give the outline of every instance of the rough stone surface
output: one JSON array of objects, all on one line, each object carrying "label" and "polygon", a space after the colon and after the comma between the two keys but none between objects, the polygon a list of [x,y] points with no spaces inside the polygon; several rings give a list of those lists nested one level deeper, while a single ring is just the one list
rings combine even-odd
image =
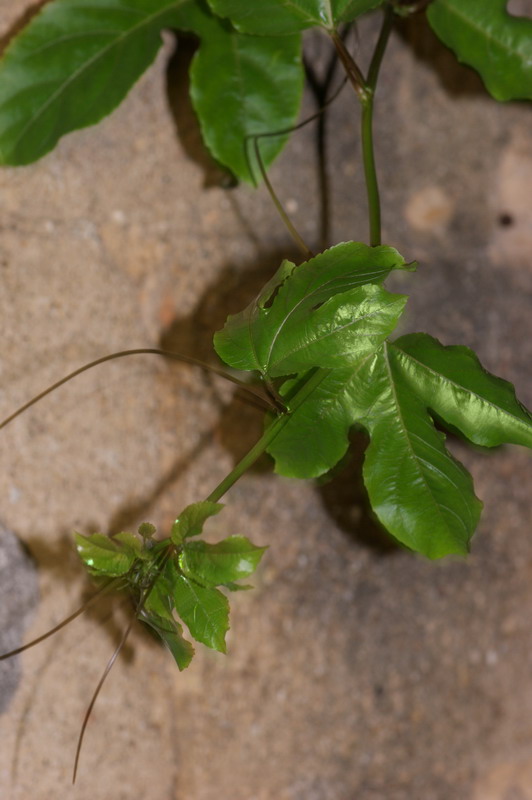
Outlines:
[{"label": "rough stone surface", "polygon": [[[213,539],[234,531],[271,545],[253,591],[234,597],[228,657],[201,650],[188,671],[179,675],[166,655],[142,630],[135,634],[105,685],[88,727],[77,786],[69,787],[76,738],[91,693],[127,620],[127,608],[104,605],[19,659],[22,679],[0,720],[0,795],[15,800],[148,798],[158,800],[505,800],[530,796],[532,737],[532,570],[531,455],[514,447],[488,453],[450,442],[471,471],[486,508],[469,559],[430,563],[392,547],[377,531],[365,504],[356,457],[336,482],[321,488],[273,477],[262,463],[229,493],[226,511],[209,524]],[[0,313],[3,341],[0,369],[0,417],[81,363],[114,350],[165,343],[191,355],[210,359],[210,337],[229,312],[238,310],[285,256],[297,256],[264,191],[222,189],[223,175],[204,160],[183,96],[178,57],[166,74],[174,43],[168,36],[160,56],[115,114],[98,126],[69,136],[37,165],[0,173]],[[516,383],[522,401],[532,407],[531,249],[532,245],[530,108],[518,104],[496,105],[474,74],[456,63],[418,19],[395,32],[382,72],[376,116],[377,154],[383,194],[384,239],[421,264],[417,275],[400,276],[395,285],[412,294],[404,330],[426,329],[445,342],[475,347],[487,368]],[[79,605],[88,591],[72,547],[71,531],[126,529],[147,518],[164,529],[183,505],[207,495],[261,430],[260,413],[232,399],[232,389],[196,371],[145,356],[105,365],[56,392],[1,433],[1,521],[26,544],[39,566],[40,604],[26,638],[42,633]],[[364,188],[356,132],[358,110],[347,89],[330,111],[328,127],[333,219],[330,240],[366,239]],[[304,237],[316,247],[319,225],[313,132],[305,128],[272,170],[272,179]],[[0,0],[0,26],[5,32],[28,4]],[[359,30],[357,48],[364,63],[376,28],[373,20]],[[319,59],[325,58],[325,43],[314,39],[309,44]]]},{"label": "rough stone surface", "polygon": [[[26,626],[37,602],[37,578],[35,564],[17,537],[8,529],[0,525],[0,653],[6,653],[19,647],[22,643],[21,639]],[[20,679],[19,663],[17,659],[0,662],[0,713],[6,709],[13,694],[16,690]]]}]

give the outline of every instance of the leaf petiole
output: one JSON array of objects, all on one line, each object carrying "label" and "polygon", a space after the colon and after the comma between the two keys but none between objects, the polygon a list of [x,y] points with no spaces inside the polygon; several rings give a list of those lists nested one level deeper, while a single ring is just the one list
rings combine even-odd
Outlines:
[{"label": "leaf petiole", "polygon": [[235,467],[205,499],[210,502],[217,502],[259,458],[268,448],[287,423],[290,418],[291,413],[301,406],[318,386],[329,374],[331,370],[322,368],[311,371],[309,378],[291,399],[287,411],[276,417],[267,428],[262,436]]}]

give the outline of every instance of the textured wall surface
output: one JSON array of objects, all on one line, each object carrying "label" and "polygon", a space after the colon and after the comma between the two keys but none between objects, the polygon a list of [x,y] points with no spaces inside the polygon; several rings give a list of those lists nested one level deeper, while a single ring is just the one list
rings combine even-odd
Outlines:
[{"label": "textured wall surface", "polygon": [[[359,484],[359,462],[322,489],[274,477],[265,461],[229,493],[226,511],[209,524],[213,539],[236,531],[270,546],[252,592],[234,596],[228,657],[202,650],[182,675],[146,632],[136,632],[105,685],[87,730],[77,786],[69,787],[77,734],[90,696],[127,620],[128,607],[104,604],[17,660],[0,689],[0,796],[13,800],[142,798],[168,800],[527,800],[532,797],[532,528],[530,454],[514,447],[487,454],[453,441],[452,448],[471,470],[486,508],[469,559],[430,563],[391,546],[376,533]],[[159,58],[116,113],[97,127],[72,134],[36,165],[0,172],[0,418],[78,365],[115,350],[163,344],[209,359],[211,336],[229,311],[237,311],[293,248],[264,190],[224,189],[221,171],[205,162],[185,99],[173,40],[167,35]],[[40,634],[76,608],[89,591],[73,548],[71,531],[130,529],[147,518],[163,529],[186,503],[205,497],[261,432],[260,412],[232,399],[232,388],[193,369],[141,356],[99,367],[56,392],[0,433],[0,558],[13,559],[9,574],[0,560],[0,607],[9,606],[7,647]],[[459,66],[418,19],[393,35],[378,94],[376,141],[383,196],[384,240],[421,263],[417,275],[400,276],[396,285],[411,295],[405,330],[425,329],[445,342],[474,346],[487,368],[517,383],[522,401],[532,407],[532,261],[532,147],[529,106],[492,102],[473,73]],[[334,241],[366,238],[365,205],[357,132],[358,110],[347,88],[331,110],[328,122]],[[273,169],[272,179],[303,235],[314,246],[319,226],[313,130],[303,130]],[[27,6],[24,0],[0,0],[0,29],[5,33]],[[363,62],[376,29],[374,19],[360,28],[358,45]],[[35,561],[24,562],[8,531],[20,538]],[[311,39],[310,49],[323,59],[325,43]]]}]

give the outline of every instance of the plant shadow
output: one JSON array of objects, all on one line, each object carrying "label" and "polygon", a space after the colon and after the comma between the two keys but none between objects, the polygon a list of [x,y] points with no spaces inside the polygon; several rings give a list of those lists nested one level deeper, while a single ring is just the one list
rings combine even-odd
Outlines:
[{"label": "plant shadow", "polygon": [[166,67],[166,97],[178,138],[188,158],[202,169],[204,188],[220,187],[227,189],[237,185],[237,181],[230,171],[214,159],[204,143],[199,123],[191,101],[189,71],[192,60],[198,48],[199,42],[198,38],[191,34],[175,31],[175,47]]},{"label": "plant shadow", "polygon": [[317,490],[324,507],[339,529],[359,544],[382,556],[389,556],[402,551],[402,546],[392,537],[387,532],[378,521],[372,509],[363,480],[362,471],[365,451],[370,439],[365,433],[357,431],[350,434],[350,447],[347,456],[326,476],[326,480],[318,481]]},{"label": "plant shadow", "polygon": [[430,66],[435,73],[447,93],[453,97],[487,95],[487,91],[478,73],[471,68],[459,62],[453,52],[443,44],[430,27],[426,14],[422,13],[416,13],[405,18],[397,20],[396,29],[399,36],[411,49],[418,60]]}]

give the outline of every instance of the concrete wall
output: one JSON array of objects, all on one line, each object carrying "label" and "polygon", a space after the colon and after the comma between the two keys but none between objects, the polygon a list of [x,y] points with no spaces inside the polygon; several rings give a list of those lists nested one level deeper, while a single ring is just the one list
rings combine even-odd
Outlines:
[{"label": "concrete wall", "polygon": [[[168,657],[143,630],[136,631],[103,690],[88,727],[77,786],[69,787],[75,744],[87,702],[127,619],[128,607],[105,605],[20,658],[18,689],[14,672],[6,683],[0,729],[0,794],[11,800],[143,798],[154,800],[434,800],[532,797],[532,558],[529,454],[512,447],[490,455],[452,441],[453,449],[472,471],[486,510],[469,559],[431,563],[389,546],[376,531],[364,501],[356,464],[324,489],[273,477],[265,461],[230,492],[227,509],[209,525],[213,539],[237,531],[270,546],[252,592],[234,596],[228,657],[200,649],[189,670],[180,676]],[[37,165],[0,172],[0,417],[78,365],[115,350],[163,344],[208,359],[212,332],[250,297],[293,248],[264,190],[224,189],[224,176],[201,152],[174,58],[168,89],[167,67],[175,45],[168,35],[158,60],[115,114],[97,127],[71,135]],[[420,271],[394,284],[412,295],[405,330],[425,329],[445,342],[475,346],[487,368],[517,383],[521,399],[532,406],[531,242],[532,237],[530,108],[519,104],[499,106],[487,96],[474,74],[456,64],[418,20],[394,35],[382,75],[376,121],[377,151],[382,184],[385,240],[420,262]],[[37,568],[39,600],[33,611],[36,576],[27,565],[19,573],[20,596],[2,584],[13,620],[29,611],[28,639],[51,627],[78,605],[89,590],[73,549],[71,531],[131,529],[146,518],[165,530],[182,506],[206,495],[261,432],[260,412],[232,399],[232,388],[193,369],[141,356],[99,367],[56,392],[1,433],[0,521],[27,546]],[[334,241],[366,237],[365,206],[356,129],[358,110],[347,89],[330,112],[329,137]],[[296,137],[271,174],[275,185],[310,245],[316,244],[319,225],[313,132],[307,129]],[[0,0],[0,29],[5,32],[27,6],[24,0]],[[374,20],[358,32],[363,61],[375,29]],[[309,42],[319,61],[325,57],[325,43]]]}]

